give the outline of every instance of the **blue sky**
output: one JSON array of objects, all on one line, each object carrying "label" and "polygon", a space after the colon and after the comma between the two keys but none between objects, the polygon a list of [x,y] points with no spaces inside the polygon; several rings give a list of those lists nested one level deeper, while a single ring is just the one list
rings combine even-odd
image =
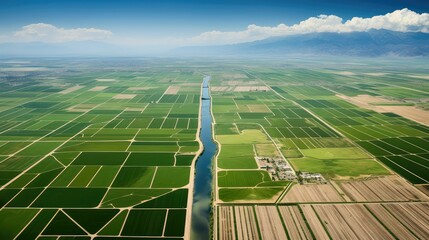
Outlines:
[{"label": "blue sky", "polygon": [[0,36],[4,39],[14,39],[9,37],[24,26],[39,23],[49,24],[59,28],[69,29],[82,28],[92,28],[106,30],[113,34],[109,37],[115,41],[121,42],[142,40],[150,42],[162,41],[167,42],[171,39],[180,39],[191,38],[210,31],[233,32],[246,30],[251,23],[257,26],[276,26],[280,24],[292,25],[312,17],[316,17],[322,14],[338,16],[345,21],[354,17],[368,18],[378,15],[382,15],[406,8],[417,13],[429,13],[429,1],[425,0],[418,1],[406,0],[362,0],[356,1],[334,0],[296,0],[292,1],[284,0],[280,1],[268,0],[171,0],[116,0],[0,0]]}]

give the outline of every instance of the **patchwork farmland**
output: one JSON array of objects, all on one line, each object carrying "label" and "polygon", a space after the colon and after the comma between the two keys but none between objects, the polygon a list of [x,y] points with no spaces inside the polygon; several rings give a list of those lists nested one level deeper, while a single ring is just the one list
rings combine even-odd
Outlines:
[{"label": "patchwork farmland", "polygon": [[[0,196],[0,239],[46,239],[71,236],[77,239],[103,239],[116,236],[122,239],[141,237],[188,238],[185,227],[189,217],[191,186],[191,165],[199,150],[197,138],[201,75],[191,71],[149,67],[138,68],[118,67],[111,62],[99,67],[97,61],[88,63],[88,69],[67,61],[49,65],[47,70],[32,72],[12,72],[2,71],[1,89],[0,164],[1,187]],[[112,66],[109,71],[104,70],[104,66]]]},{"label": "patchwork farmland", "polygon": [[[429,128],[419,114],[426,111],[429,83],[408,76],[404,71],[414,71],[394,62],[394,67],[376,63],[372,66],[358,61],[349,70],[329,64],[319,64],[305,61],[280,67],[253,66],[243,67],[238,66],[229,73],[213,71],[213,95],[213,112],[215,120],[215,137],[219,145],[219,152],[215,163],[216,177],[214,235],[216,239],[375,239],[424,239],[429,233],[425,227],[429,220],[427,215],[428,199],[427,193],[429,170]],[[389,68],[389,73],[381,75],[370,72]],[[359,102],[363,98],[367,100],[366,105]],[[360,64],[367,66],[370,70],[362,68]],[[427,65],[418,65],[426,70]]]},{"label": "patchwork farmland", "polygon": [[32,59],[18,67],[5,60],[0,63],[0,239],[190,239],[194,184],[195,162],[203,147],[199,140],[201,85],[204,76],[212,76],[209,85],[214,137],[218,150],[212,162],[213,186],[212,205],[212,239],[365,239],[377,236],[381,239],[423,239],[428,235],[429,127],[416,115],[428,109],[429,83],[415,75],[422,75],[429,70],[426,64],[415,58],[411,67],[400,62],[381,62],[357,59],[344,59],[350,65],[338,66],[330,62],[304,59],[273,60],[144,59],[55,59]]}]

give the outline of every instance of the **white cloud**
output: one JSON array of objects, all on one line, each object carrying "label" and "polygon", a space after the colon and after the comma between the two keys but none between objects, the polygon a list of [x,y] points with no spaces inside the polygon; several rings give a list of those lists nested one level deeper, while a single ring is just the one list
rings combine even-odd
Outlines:
[{"label": "white cloud", "polygon": [[19,31],[15,32],[11,38],[15,41],[27,42],[31,41],[54,42],[80,41],[91,40],[101,40],[106,39],[112,36],[112,32],[107,30],[98,29],[92,28],[80,28],[68,29],[60,28],[50,24],[40,23],[23,26]]},{"label": "white cloud", "polygon": [[367,31],[371,29],[382,29],[405,32],[422,32],[429,33],[429,13],[424,13],[420,14],[405,8],[385,15],[376,16],[369,18],[365,18],[355,17],[345,22],[340,17],[333,15],[321,15],[317,17],[311,17],[297,24],[289,26],[284,24],[280,24],[272,27],[268,26],[258,26],[253,24],[248,26],[246,30],[232,32],[212,31],[203,33],[190,39],[189,42],[193,44],[228,44],[253,41],[275,36],[281,36],[317,32],[340,32]]}]

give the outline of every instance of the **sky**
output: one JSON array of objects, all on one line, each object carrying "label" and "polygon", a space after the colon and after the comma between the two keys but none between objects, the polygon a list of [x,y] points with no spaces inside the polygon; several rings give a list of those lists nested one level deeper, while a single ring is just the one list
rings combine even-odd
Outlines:
[{"label": "sky", "polygon": [[[11,42],[29,42],[33,41],[50,42],[61,42],[93,40],[122,45],[161,46],[204,45],[238,43],[252,41],[274,36],[321,31],[345,32],[350,31],[365,31],[371,28],[383,28],[402,31],[429,31],[429,0],[363,0],[355,1],[333,0],[283,0],[279,1],[267,0],[134,0],[0,0],[0,43]],[[356,17],[354,21],[346,22]]]}]

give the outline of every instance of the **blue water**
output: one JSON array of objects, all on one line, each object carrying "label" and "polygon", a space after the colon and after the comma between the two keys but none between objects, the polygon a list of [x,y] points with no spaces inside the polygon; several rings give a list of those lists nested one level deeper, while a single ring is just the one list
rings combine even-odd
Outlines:
[{"label": "blue water", "polygon": [[212,160],[216,153],[216,145],[213,139],[212,127],[211,104],[209,86],[210,76],[206,76],[203,80],[201,115],[201,127],[200,136],[204,149],[202,153],[197,160],[195,168],[196,175],[194,181],[194,194],[192,212],[192,231],[191,238],[197,240],[209,239],[210,235],[210,219],[211,205],[212,183]]}]

